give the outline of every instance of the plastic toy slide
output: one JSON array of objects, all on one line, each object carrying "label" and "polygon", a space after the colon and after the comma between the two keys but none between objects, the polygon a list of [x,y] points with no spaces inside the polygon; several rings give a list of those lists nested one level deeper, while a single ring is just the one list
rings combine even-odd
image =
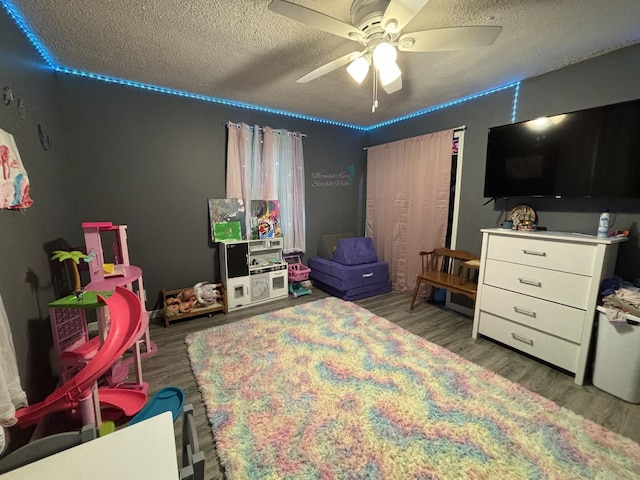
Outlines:
[{"label": "plastic toy slide", "polygon": [[121,411],[127,416],[133,416],[143,408],[147,400],[147,395],[145,391],[121,388],[99,388],[98,393],[99,399],[101,406],[117,409]]},{"label": "plastic toy slide", "polygon": [[[80,399],[84,399],[90,395],[96,381],[107,372],[132,344],[138,336],[142,323],[142,307],[139,299],[135,293],[123,287],[116,287],[114,294],[108,298],[99,297],[100,302],[105,302],[110,312],[111,322],[106,339],[96,354],[79,373],[65,383],[40,402],[18,410],[16,414],[18,425],[25,427],[36,423],[45,415],[78,407]],[[119,408],[127,415],[132,415],[139,411],[147,400],[144,392],[122,389],[103,389],[98,392],[102,404],[103,397],[106,405]]]},{"label": "plastic toy slide", "polygon": [[166,387],[157,392],[145,407],[136,414],[128,423],[129,426],[169,410],[172,414],[174,423],[182,412],[184,404],[185,395],[183,390],[179,387],[175,386]]}]

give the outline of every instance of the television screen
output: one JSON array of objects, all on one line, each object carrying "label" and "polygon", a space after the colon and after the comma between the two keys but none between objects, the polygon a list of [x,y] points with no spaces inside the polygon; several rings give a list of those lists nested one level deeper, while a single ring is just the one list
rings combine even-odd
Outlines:
[{"label": "television screen", "polygon": [[634,198],[640,197],[640,100],[637,100],[490,128],[488,136],[484,197],[546,196],[559,197]]}]

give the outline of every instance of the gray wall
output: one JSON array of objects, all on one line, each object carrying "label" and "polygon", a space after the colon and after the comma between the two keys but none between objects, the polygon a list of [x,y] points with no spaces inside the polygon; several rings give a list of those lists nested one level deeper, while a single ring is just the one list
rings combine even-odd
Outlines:
[{"label": "gray wall", "polygon": [[[522,120],[636,99],[640,98],[640,45],[634,45],[527,81],[522,84],[517,120]],[[572,200],[539,199],[513,199],[513,202],[528,202],[539,212],[541,220],[551,230],[584,232],[595,234],[597,227],[599,214],[606,205],[604,200],[596,199]],[[613,200],[610,204],[612,228],[618,230],[630,229],[630,240],[620,245],[616,270],[617,274],[629,280],[640,279],[640,200]]]},{"label": "gray wall", "polygon": [[[466,124],[458,247],[480,252],[480,228],[495,226],[502,216],[504,204],[482,206],[485,200],[482,196],[487,128],[511,121],[512,91],[502,91],[366,134],[357,131],[257,111],[229,107],[58,74],[44,68],[40,58],[5,13],[0,13],[0,86],[11,85],[17,97],[25,99],[27,119],[21,122],[15,103],[8,107],[0,104],[0,127],[14,134],[31,180],[34,205],[23,213],[0,210],[1,292],[11,325],[21,374],[33,402],[52,389],[40,379],[49,373],[47,359],[51,343],[47,304],[60,294],[57,270],[47,259],[54,245],[83,246],[82,221],[106,221],[127,225],[131,260],[143,270],[149,310],[158,306],[160,290],[186,287],[199,281],[219,279],[216,247],[210,244],[206,198],[224,198],[226,138],[225,121],[253,123],[307,133],[304,143],[307,196],[307,257],[316,253],[321,234],[351,232],[362,235],[365,164],[364,147]],[[640,97],[640,45],[523,82],[518,120]],[[542,225],[558,230],[594,231],[601,206],[597,201],[574,202],[531,199],[509,199],[510,207],[525,201],[538,210]],[[637,221],[640,202],[612,205],[616,228],[633,228],[632,241],[622,245],[618,270],[630,277],[640,272]],[[352,164],[356,174],[349,185],[318,186],[315,175],[346,172]],[[41,122],[52,141],[52,148],[46,152],[40,147],[36,127]]]},{"label": "gray wall", "polygon": [[[301,131],[308,136],[303,139],[307,201],[307,253],[315,255],[321,234],[339,232],[359,224],[359,184],[362,180],[364,159],[362,149],[364,134],[352,130],[156,93],[118,85],[87,81],[81,78],[64,76],[58,79],[58,94],[66,99],[59,118],[67,133],[69,158],[73,165],[74,190],[79,221],[106,221],[127,225],[131,262],[142,267],[149,308],[157,307],[161,290],[182,288],[204,280],[212,281],[219,278],[217,249],[210,241],[207,198],[225,198],[226,120]],[[347,170],[350,163],[354,165],[356,178],[350,186],[319,188],[313,186],[313,172],[331,172]]]},{"label": "gray wall", "polygon": [[[508,90],[467,102],[395,125],[379,129],[370,134],[368,140],[372,145],[458,126],[466,124],[460,214],[457,247],[476,253],[480,253],[481,241],[480,229],[495,227],[504,218],[505,200],[483,206],[487,199],[483,197],[483,188],[487,134],[489,127],[511,123],[513,91]],[[640,45],[635,45],[528,80],[521,82],[516,122],[539,117],[640,98]],[[507,209],[523,203],[530,205],[537,211],[540,225],[552,230],[578,232],[595,234],[600,213],[606,205],[603,200],[586,199],[508,198]],[[640,200],[613,200],[610,205],[614,229],[631,229],[630,240],[620,245],[616,273],[630,280],[640,277],[640,253],[638,224],[640,209]]]},{"label": "gray wall", "polygon": [[[362,234],[362,190],[364,171],[364,132],[252,110],[235,108],[59,74],[45,68],[41,59],[6,14],[0,12],[0,86],[11,85],[16,95],[26,100],[28,119],[20,123],[14,103],[9,107],[0,104],[0,127],[14,134],[31,181],[34,205],[23,213],[0,210],[0,247],[5,253],[1,260],[0,290],[10,320],[23,385],[40,386],[38,391],[31,389],[30,401],[38,400],[53,389],[48,358],[51,346],[47,304],[62,294],[59,276],[50,270],[59,266],[48,262],[51,249],[85,246],[81,225],[82,221],[106,221],[127,225],[131,261],[142,268],[149,309],[158,308],[161,290],[188,287],[199,281],[218,281],[218,252],[210,240],[207,198],[225,198],[226,127],[221,122],[243,122],[305,132],[304,144],[307,205],[306,216],[307,256],[316,254],[321,235],[349,231]],[[315,186],[314,173],[332,174],[347,171],[352,164],[355,175],[347,185]],[[42,123],[54,146],[47,153],[40,147],[35,124]]]},{"label": "gray wall", "polygon": [[[72,166],[65,152],[63,137],[65,133],[60,127],[56,113],[59,99],[51,71],[44,68],[41,60],[24,36],[2,11],[0,15],[0,88],[11,86],[15,100],[9,105],[0,102],[0,127],[14,136],[22,160],[30,179],[31,193],[34,203],[32,207],[23,211],[0,210],[0,292],[10,322],[24,388],[31,397],[37,397],[50,392],[52,388],[48,355],[51,342],[47,305],[55,296],[47,250],[60,239],[67,237],[75,230],[77,215],[72,195],[73,184],[68,176]],[[48,152],[40,146],[37,124],[42,124],[43,131],[52,143]],[[23,102],[22,114],[17,104]]]}]

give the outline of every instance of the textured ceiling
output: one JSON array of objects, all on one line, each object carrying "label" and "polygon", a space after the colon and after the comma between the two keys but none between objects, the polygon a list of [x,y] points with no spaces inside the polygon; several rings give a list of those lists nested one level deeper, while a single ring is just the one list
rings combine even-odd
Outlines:
[{"label": "textured ceiling", "polygon": [[[640,41],[640,2],[636,0],[431,0],[402,32],[450,26],[501,25],[504,30],[493,45],[452,52],[417,53],[399,52],[398,63],[403,73],[403,89],[389,96],[380,88],[378,110],[371,114],[372,92],[371,74],[362,85],[357,85],[342,68],[306,84],[298,84],[295,80],[325,63],[360,48],[357,43],[296,22],[268,10],[269,0],[0,0],[18,11],[58,65],[117,78],[352,124],[368,126],[563,67]],[[351,1],[347,0],[291,0],[350,24]]]}]

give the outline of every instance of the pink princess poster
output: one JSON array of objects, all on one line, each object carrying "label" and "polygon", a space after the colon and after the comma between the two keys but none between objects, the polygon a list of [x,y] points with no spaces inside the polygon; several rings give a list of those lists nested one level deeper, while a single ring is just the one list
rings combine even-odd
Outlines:
[{"label": "pink princess poster", "polygon": [[32,205],[33,201],[30,197],[29,192],[29,181],[27,173],[23,165],[14,139],[12,135],[0,129],[0,165],[2,172],[0,179],[0,208],[7,209],[20,209],[27,208]]}]

